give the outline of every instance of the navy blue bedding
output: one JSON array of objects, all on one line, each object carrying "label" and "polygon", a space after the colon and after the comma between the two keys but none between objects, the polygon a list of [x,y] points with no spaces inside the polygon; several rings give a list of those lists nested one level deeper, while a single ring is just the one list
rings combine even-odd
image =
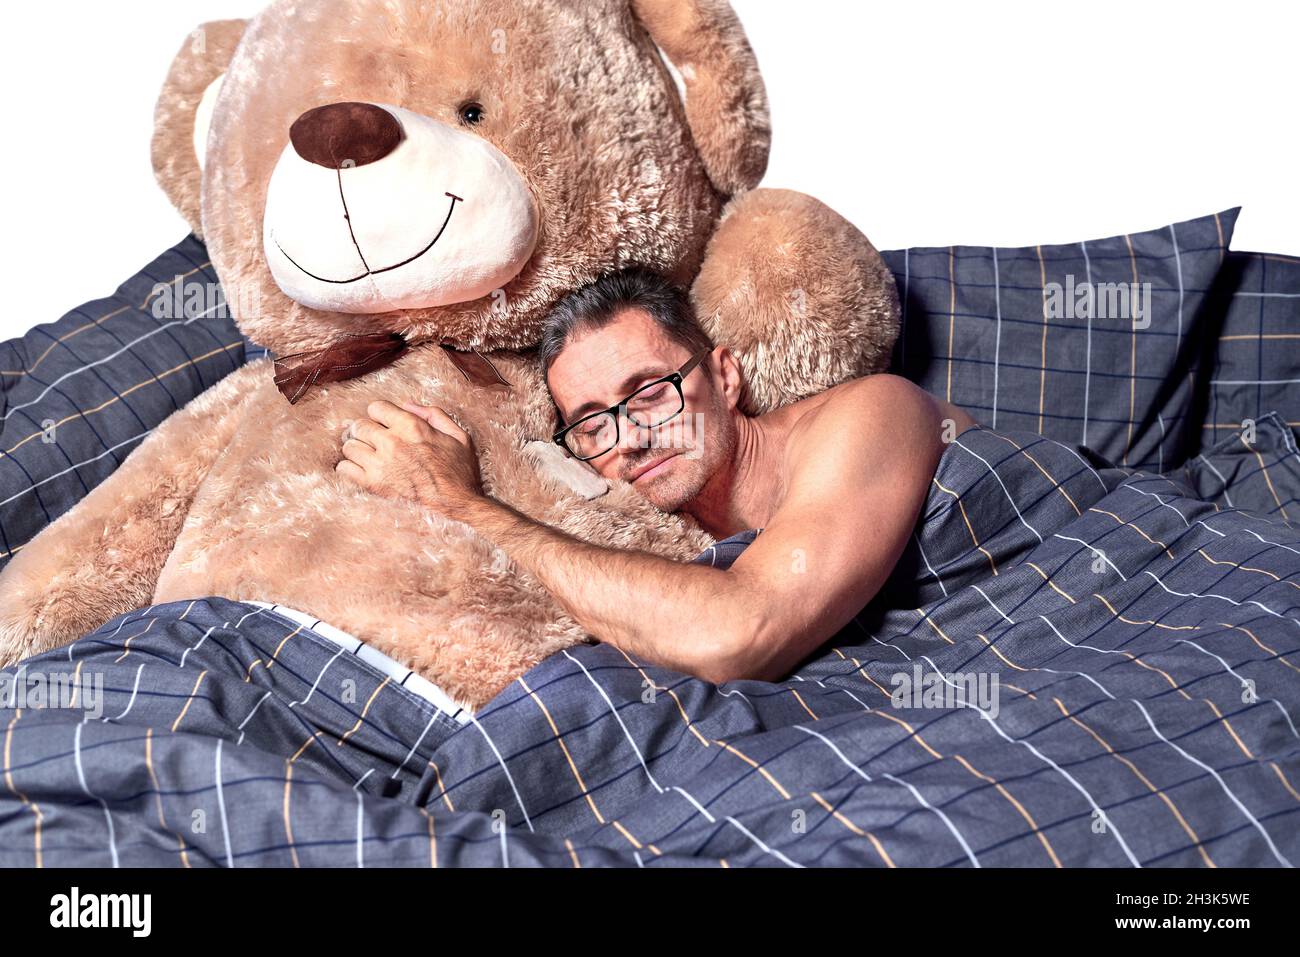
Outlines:
[{"label": "navy blue bedding", "polygon": [[1209,449],[1241,427],[1244,422],[1258,420],[1273,411],[1292,429],[1300,428],[1300,257],[1261,253],[1231,251],[1216,282],[1218,299],[1211,311],[1222,317],[1217,329],[1213,365],[1207,382],[1202,447]]},{"label": "navy blue bedding", "polygon": [[27,542],[107,478],[160,422],[263,350],[251,350],[231,318],[204,244],[191,235],[123,282],[112,295],[75,308],[56,321],[36,326],[23,336],[0,344],[0,569]]},{"label": "navy blue bedding", "polygon": [[[322,635],[269,610],[213,597],[143,609],[120,617],[77,643],[5,671],[4,693],[43,688],[58,674],[84,682],[65,708],[1,707],[0,865],[593,865],[1288,866],[1300,859],[1300,527],[1185,497],[1183,486],[1026,432],[965,431],[944,455],[909,549],[880,597],[787,681],[712,684],[631,660],[608,645],[582,646],[543,661],[464,724]],[[991,696],[944,697],[966,675]],[[745,540],[723,543],[701,559],[730,561]]]},{"label": "navy blue bedding", "polygon": [[1278,412],[1271,412],[1254,419],[1248,418],[1232,433],[1222,437],[1214,446],[1203,451],[1175,473],[1177,478],[1188,486],[1197,498],[1292,523],[1300,522],[1300,451],[1294,431]]},{"label": "navy blue bedding", "polygon": [[[882,252],[893,272],[903,305],[901,330],[890,369],[961,407],[992,428],[1030,430],[1064,442],[1084,444],[1117,463],[1160,473],[1175,469],[1200,448],[1206,383],[1220,324],[1245,304],[1227,293],[1223,266],[1239,210],[1233,209],[1156,229],[1073,243],[1011,248],[948,246]],[[1298,301],[1280,300],[1274,312],[1294,314]],[[1233,344],[1232,355],[1254,355],[1249,341]],[[1264,404],[1260,414],[1278,406]]]}]

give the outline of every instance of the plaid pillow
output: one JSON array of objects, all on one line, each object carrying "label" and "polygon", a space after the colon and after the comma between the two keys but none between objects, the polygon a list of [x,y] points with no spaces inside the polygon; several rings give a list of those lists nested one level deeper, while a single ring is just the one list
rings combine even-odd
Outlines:
[{"label": "plaid pillow", "polygon": [[30,539],[112,473],[149,432],[172,413],[244,363],[246,343],[228,315],[221,290],[203,244],[191,235],[125,282],[113,296],[76,308],[56,322],[36,327],[21,338],[0,344],[0,568]]},{"label": "plaid pillow", "polygon": [[1014,248],[968,247],[920,248],[882,253],[896,276],[903,310],[903,326],[893,357],[893,370],[969,411],[988,427],[1036,432],[1061,441],[1082,444],[1118,464],[1164,472],[1181,464],[1199,448],[1200,419],[1192,416],[1209,314],[1205,304],[1225,256],[1238,211],[1234,209],[1157,230],[1073,244]]},{"label": "plaid pillow", "polygon": [[1202,499],[1300,526],[1300,452],[1292,428],[1274,411],[1246,422],[1245,426],[1188,462],[1175,476],[1186,484]]},{"label": "plaid pillow", "polygon": [[1267,254],[1229,252],[1216,293],[1219,304],[1215,311],[1223,316],[1207,392],[1202,441],[1208,448],[1250,420],[1259,420],[1267,413],[1276,410],[1291,429],[1300,428],[1300,258]]}]

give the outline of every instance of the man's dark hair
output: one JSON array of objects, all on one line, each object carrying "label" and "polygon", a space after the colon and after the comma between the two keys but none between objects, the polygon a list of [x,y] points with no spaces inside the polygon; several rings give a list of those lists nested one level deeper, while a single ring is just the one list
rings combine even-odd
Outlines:
[{"label": "man's dark hair", "polygon": [[661,275],[640,266],[603,276],[594,282],[571,293],[555,306],[544,323],[540,348],[540,360],[543,377],[557,356],[575,335],[601,328],[626,309],[633,308],[644,311],[668,338],[686,347],[692,355],[713,347],[712,341],[697,320],[686,293]]}]

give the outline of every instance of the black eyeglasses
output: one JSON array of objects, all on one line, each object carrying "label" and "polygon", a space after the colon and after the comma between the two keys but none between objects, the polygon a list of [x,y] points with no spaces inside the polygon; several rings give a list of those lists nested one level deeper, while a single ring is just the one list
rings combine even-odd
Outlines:
[{"label": "black eyeglasses", "polygon": [[585,416],[555,433],[553,440],[576,458],[585,462],[600,456],[616,447],[620,439],[620,419],[624,414],[638,428],[653,428],[663,425],[681,413],[685,405],[681,382],[708,356],[711,349],[703,349],[678,370],[643,386],[614,406]]}]

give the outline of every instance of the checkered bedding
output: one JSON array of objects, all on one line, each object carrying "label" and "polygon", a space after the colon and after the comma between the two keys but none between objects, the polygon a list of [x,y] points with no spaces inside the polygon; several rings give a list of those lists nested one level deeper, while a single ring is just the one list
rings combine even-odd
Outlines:
[{"label": "checkered bedding", "polygon": [[1217,300],[1210,311],[1222,316],[1207,387],[1202,442],[1207,449],[1231,435],[1246,420],[1257,420],[1274,411],[1291,429],[1300,429],[1300,257],[1233,251],[1228,254],[1224,268],[1217,280]]},{"label": "checkered bedding", "polygon": [[[583,646],[545,660],[464,723],[357,653],[272,609],[210,597],[127,613],[73,645],[3,672],[6,695],[62,694],[64,708],[36,708],[30,697],[1,707],[0,865],[612,865],[1289,866],[1300,857],[1300,527],[1189,498],[1175,481],[1122,468],[1030,432],[965,431],[944,454],[910,547],[880,597],[788,681],[710,684],[629,659],[608,645]],[[723,542],[700,559],[727,564],[749,539]]]},{"label": "checkered bedding", "polygon": [[[1247,280],[1239,298],[1232,280],[1239,270],[1238,259],[1224,267],[1238,211],[1233,209],[1156,229],[1075,243],[1008,248],[952,246],[882,252],[894,273],[902,304],[902,327],[890,368],[967,411],[992,428],[1029,430],[1065,442],[1084,444],[1119,464],[1161,473],[1179,466],[1198,449],[1207,373],[1221,323],[1254,317],[1260,300],[1246,293],[1287,285],[1280,269]],[[1296,300],[1271,300],[1274,324],[1295,313]],[[1253,366],[1248,370],[1218,370],[1223,378],[1263,378]],[[1251,343],[1230,340],[1233,355],[1254,355]],[[1225,424],[1234,404],[1221,406]],[[1258,325],[1241,323],[1248,338]],[[1278,407],[1265,404],[1259,415]]]},{"label": "checkered bedding", "polygon": [[192,235],[153,260],[109,296],[75,308],[55,322],[36,326],[23,336],[0,344],[0,568],[37,534],[109,476],[160,422],[256,355],[232,321],[205,246]]}]

